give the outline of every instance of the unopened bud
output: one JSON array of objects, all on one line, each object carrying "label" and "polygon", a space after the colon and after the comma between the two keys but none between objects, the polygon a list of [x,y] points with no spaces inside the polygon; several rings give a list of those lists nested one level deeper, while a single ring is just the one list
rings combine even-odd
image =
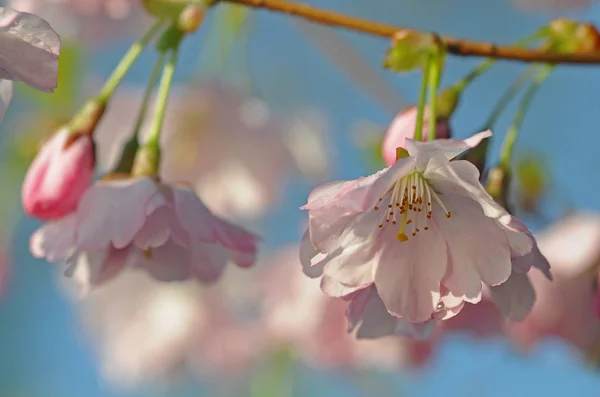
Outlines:
[{"label": "unopened bud", "polygon": [[194,4],[188,6],[183,10],[179,16],[178,21],[178,27],[182,32],[187,33],[191,33],[197,30],[204,18],[205,12],[205,8],[200,5]]},{"label": "unopened bud", "polygon": [[435,50],[435,44],[434,35],[427,33],[423,33],[412,31],[399,31],[394,36],[392,40],[392,48],[387,53],[387,57],[384,62],[383,66],[394,71],[401,72],[406,72],[415,69],[424,65],[428,56]]},{"label": "unopened bud", "polygon": [[566,19],[559,19],[553,21],[547,26],[546,33],[548,37],[548,41],[545,48],[548,50],[566,53],[600,51],[600,34],[593,24],[589,23],[581,23]]}]

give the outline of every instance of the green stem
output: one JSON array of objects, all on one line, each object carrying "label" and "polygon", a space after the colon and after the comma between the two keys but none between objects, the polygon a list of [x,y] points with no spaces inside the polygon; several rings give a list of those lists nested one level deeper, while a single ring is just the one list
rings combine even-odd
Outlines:
[{"label": "green stem", "polygon": [[430,141],[436,139],[437,115],[437,93],[439,86],[443,63],[443,53],[441,53],[440,49],[436,49],[436,53],[433,55],[430,68],[429,87],[428,97],[429,101],[429,107],[428,130],[427,140]]},{"label": "green stem", "polygon": [[505,170],[509,167],[515,142],[526,114],[538,90],[553,70],[554,65],[544,65],[538,72],[531,84],[525,93],[521,101],[514,120],[505,137],[500,154],[500,164]]},{"label": "green stem", "polygon": [[170,55],[166,65],[164,67],[158,90],[155,108],[156,112],[152,121],[150,128],[149,137],[145,146],[156,148],[158,151],[159,143],[159,138],[165,118],[169,95],[173,80],[178,54],[178,48],[176,47],[170,51]]},{"label": "green stem", "polygon": [[135,155],[139,147],[139,136],[142,125],[146,118],[148,108],[152,94],[159,80],[161,71],[164,68],[166,53],[160,53],[156,61],[144,92],[142,101],[132,136],[129,141],[125,144],[119,163],[113,172],[118,173],[130,173]]},{"label": "green stem", "polygon": [[433,56],[429,55],[424,68],[423,73],[419,94],[418,109],[414,138],[416,140],[423,140],[423,126],[425,106],[427,97],[427,91],[432,61],[432,57]]},{"label": "green stem", "polygon": [[133,64],[137,59],[145,47],[164,23],[160,20],[156,22],[140,40],[134,43],[123,57],[106,82],[99,94],[97,100],[102,103],[106,103],[112,95],[124,77],[128,72]]},{"label": "green stem", "polygon": [[494,125],[506,107],[511,101],[516,96],[523,86],[537,71],[536,65],[532,65],[525,70],[509,87],[503,94],[492,111],[488,119],[484,125],[484,129],[491,129]]}]

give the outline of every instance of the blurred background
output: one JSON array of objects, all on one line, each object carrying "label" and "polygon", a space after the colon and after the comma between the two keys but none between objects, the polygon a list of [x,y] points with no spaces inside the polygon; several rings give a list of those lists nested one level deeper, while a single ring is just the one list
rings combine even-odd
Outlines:
[{"label": "blurred background", "polygon": [[[300,208],[314,185],[329,179],[350,179],[371,173],[382,167],[380,147],[384,132],[396,114],[416,101],[420,74],[394,74],[380,67],[388,41],[318,26],[284,16],[222,4],[212,11],[200,30],[184,41],[164,135],[165,157],[161,171],[165,179],[190,181],[211,210],[259,233],[264,238],[259,266],[249,270],[230,269],[217,284],[209,287],[188,283],[158,284],[143,274],[131,271],[81,300],[62,276],[63,268],[32,258],[28,246],[29,236],[40,224],[23,216],[19,200],[22,178],[39,145],[90,96],[94,95],[132,42],[141,36],[152,22],[137,0],[6,0],[4,5],[45,17],[63,38],[58,87],[54,95],[36,93],[20,84],[0,131],[0,397],[191,396],[532,396],[600,396],[600,321],[593,301],[597,286],[596,270],[600,261],[600,177],[598,173],[600,70],[599,66],[562,66],[548,79],[531,107],[518,140],[511,198],[518,215],[535,231],[556,275],[552,284],[533,274],[538,300],[531,315],[521,324],[503,324],[491,303],[470,307],[447,323],[427,342],[399,338],[359,341],[345,334],[344,303],[328,299],[320,293],[318,282],[302,275],[296,246],[307,224]],[[559,16],[600,23],[600,5],[578,0],[309,0],[307,4],[396,25],[436,31],[447,35],[510,44]],[[150,48],[142,55],[111,102],[96,134],[99,165],[106,171],[114,162],[111,153],[131,135],[142,93],[156,56]],[[480,129],[502,92],[526,65],[499,61],[496,67],[469,86],[451,122],[455,138],[465,138]],[[450,57],[441,85],[452,84],[481,60]],[[513,103],[495,125],[488,163],[493,164],[516,107]]]}]

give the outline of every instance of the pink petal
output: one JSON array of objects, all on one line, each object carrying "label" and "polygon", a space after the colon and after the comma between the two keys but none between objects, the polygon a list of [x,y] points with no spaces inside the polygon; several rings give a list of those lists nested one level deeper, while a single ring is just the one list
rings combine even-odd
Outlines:
[{"label": "pink petal", "polygon": [[410,174],[415,168],[416,164],[416,160],[412,157],[401,159],[394,163],[394,165],[380,171],[372,176],[375,179],[367,191],[362,204],[362,210],[365,211],[371,210],[375,206],[379,199],[383,197],[393,185],[397,181],[403,177]]},{"label": "pink petal", "polygon": [[375,283],[380,296],[388,311],[399,317],[403,317],[412,322],[425,322],[430,318],[440,298],[440,283],[445,273],[448,261],[446,244],[443,235],[435,224],[431,222],[429,231],[422,231],[418,236],[410,238],[406,241],[400,243],[394,236],[394,230],[383,241],[378,264],[375,270]]},{"label": "pink petal", "polygon": [[23,13],[7,8],[0,8],[0,15],[0,65],[0,78],[21,81],[28,85],[41,91],[52,92],[57,86],[58,59],[60,47],[60,38],[47,22],[33,14]]},{"label": "pink petal", "polygon": [[94,171],[94,150],[92,138],[88,136],[80,136],[69,142],[72,138],[68,130],[63,129],[51,137],[44,145],[30,166],[23,183],[21,196],[25,214],[45,220],[59,219],[70,213],[75,211],[83,195],[92,183]]},{"label": "pink petal", "polygon": [[390,335],[403,335],[418,339],[426,339],[430,337],[435,327],[435,321],[427,321],[423,323],[413,323],[403,318],[398,318],[393,316],[388,312],[375,287],[371,287],[357,293],[351,302],[347,313],[350,326],[350,332],[357,328],[356,336],[360,339],[371,339],[378,338]]},{"label": "pink petal", "polygon": [[194,245],[191,252],[191,273],[199,280],[206,283],[211,283],[216,281],[221,275],[228,261],[228,257],[224,248],[218,245],[199,242]]},{"label": "pink petal", "polygon": [[495,220],[486,217],[479,204],[469,199],[446,193],[442,198],[445,206],[452,214],[451,218],[447,218],[445,212],[438,206],[434,205],[433,211],[433,219],[441,231],[447,244],[450,257],[449,267],[444,278],[444,284],[452,294],[471,303],[476,303],[480,300],[481,284],[483,282],[489,285],[496,285],[505,282],[511,274],[512,265],[508,241],[504,233]]},{"label": "pink petal", "polygon": [[462,196],[474,200],[479,203],[487,216],[493,218],[499,218],[507,213],[505,209],[498,205],[488,193],[479,181],[479,172],[475,166],[467,161],[459,160],[450,162],[447,166],[437,167],[432,171],[426,170],[424,175],[438,192],[443,193],[450,193]]},{"label": "pink petal", "polygon": [[491,136],[492,132],[488,130],[476,134],[464,140],[446,139],[439,139],[432,141],[424,142],[411,139],[406,139],[406,148],[411,157],[431,158],[439,154],[441,154],[449,160],[457,156],[466,150],[477,146],[482,140]]},{"label": "pink petal", "polygon": [[78,246],[83,249],[100,249],[112,243],[117,249],[123,248],[131,243],[136,234],[140,231],[146,220],[147,212],[146,207],[149,202],[156,199],[155,195],[161,194],[156,183],[149,178],[103,181],[99,182],[88,190],[83,197],[77,210],[78,232],[77,238]]},{"label": "pink petal", "polygon": [[322,276],[323,272],[324,263],[320,263],[325,259],[326,255],[317,252],[310,240],[308,229],[303,235],[300,246],[300,261],[305,275],[311,278],[316,278]]},{"label": "pink petal", "polygon": [[131,252],[129,248],[119,250],[112,247],[95,251],[86,251],[80,252],[67,262],[69,265],[65,272],[65,276],[73,279],[80,289],[80,296],[85,296],[93,287],[97,287],[111,280],[121,272],[129,262]]},{"label": "pink petal", "polygon": [[191,275],[191,259],[192,255],[189,249],[177,244],[170,239],[159,246],[152,248],[149,252],[149,256],[142,252],[137,253],[139,256],[136,262],[136,266],[145,268],[149,272],[151,276],[157,280],[166,282],[187,280]]},{"label": "pink petal", "polygon": [[157,247],[161,246],[167,242],[171,236],[170,222],[171,220],[172,214],[170,210],[166,205],[158,208],[149,215],[140,230],[135,235],[133,239],[133,244],[143,250],[153,247]]},{"label": "pink petal", "polygon": [[512,273],[508,280],[504,283],[497,286],[491,287],[491,292],[492,298],[505,318],[514,321],[522,321],[528,315],[532,308],[535,301],[535,292],[528,275],[517,273]]},{"label": "pink petal", "polygon": [[62,219],[47,223],[34,232],[30,239],[30,249],[33,255],[38,258],[45,257],[48,261],[53,262],[60,259],[68,257],[74,249],[75,243],[76,219],[74,215],[70,215]]}]

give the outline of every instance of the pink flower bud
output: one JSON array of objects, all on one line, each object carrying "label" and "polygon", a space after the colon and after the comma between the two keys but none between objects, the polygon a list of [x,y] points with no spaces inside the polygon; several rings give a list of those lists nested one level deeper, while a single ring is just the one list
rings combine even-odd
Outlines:
[{"label": "pink flower bud", "polygon": [[[414,137],[418,110],[417,107],[413,106],[398,114],[389,126],[383,141],[382,153],[384,161],[388,165],[393,165],[396,161],[396,155],[398,146],[406,149],[405,138],[413,139]],[[451,135],[450,126],[446,117],[438,117],[437,129],[436,130],[437,139],[448,139]],[[428,110],[426,107],[423,128],[423,137],[427,140]]]},{"label": "pink flower bud", "polygon": [[44,144],[29,168],[22,189],[22,202],[26,214],[43,220],[52,220],[61,218],[75,210],[81,197],[91,184],[93,178],[95,161],[93,140],[91,136],[87,135],[72,136],[67,129],[61,129]]}]

